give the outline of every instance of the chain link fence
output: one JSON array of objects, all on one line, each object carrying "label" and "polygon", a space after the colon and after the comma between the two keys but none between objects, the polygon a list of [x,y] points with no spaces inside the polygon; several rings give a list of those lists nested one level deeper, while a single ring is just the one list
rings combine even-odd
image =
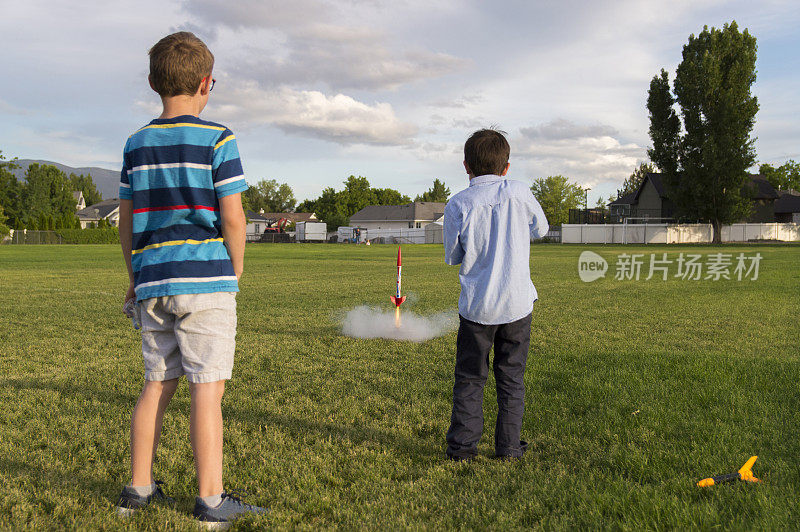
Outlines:
[{"label": "chain link fence", "polygon": [[60,244],[64,243],[61,235],[54,231],[40,230],[17,230],[12,232],[8,241],[11,244]]}]

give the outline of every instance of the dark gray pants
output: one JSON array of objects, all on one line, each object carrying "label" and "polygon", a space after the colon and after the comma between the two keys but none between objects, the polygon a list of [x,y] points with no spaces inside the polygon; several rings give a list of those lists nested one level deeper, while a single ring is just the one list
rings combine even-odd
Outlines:
[{"label": "dark gray pants", "polygon": [[524,409],[524,376],[530,341],[531,314],[515,322],[499,325],[484,325],[470,321],[461,316],[458,333],[451,424],[447,434],[447,455],[456,458],[469,458],[477,454],[477,445],[483,430],[483,391],[488,375],[490,351],[494,343],[494,360],[493,367],[496,383],[498,407],[495,435],[495,451],[497,456],[521,457],[525,449],[520,440],[520,435]]}]

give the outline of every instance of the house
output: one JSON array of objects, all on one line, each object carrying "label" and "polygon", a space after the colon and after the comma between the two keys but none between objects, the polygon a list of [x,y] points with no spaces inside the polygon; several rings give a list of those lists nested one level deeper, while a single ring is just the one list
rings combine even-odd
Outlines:
[{"label": "house", "polygon": [[112,199],[105,200],[79,210],[76,214],[79,220],[82,229],[89,227],[93,223],[97,225],[101,219],[105,219],[109,222],[111,226],[117,227],[119,222],[119,211],[120,201],[117,197]]},{"label": "house", "polygon": [[777,221],[774,207],[775,202],[779,199],[779,195],[776,190],[763,175],[750,174],[752,182],[750,184],[752,195],[753,208],[750,215],[746,221],[752,223],[768,223]]},{"label": "house", "polygon": [[774,203],[775,222],[779,222],[800,224],[800,191],[791,190],[782,190],[778,191],[779,198]]},{"label": "house", "polygon": [[442,217],[446,203],[432,202],[415,202],[404,205],[373,205],[365,207],[350,217],[349,226],[370,229],[399,229],[422,228]]},{"label": "house", "polygon": [[265,229],[277,223],[280,219],[284,219],[288,220],[288,224],[294,224],[298,222],[315,222],[319,221],[314,213],[267,213],[262,210],[256,212],[249,210],[246,213],[247,222],[246,231],[247,235],[259,235],[263,233]]},{"label": "house", "polygon": [[631,192],[620,197],[608,204],[609,214],[614,217],[625,218],[631,216],[632,207],[635,203],[636,192]]},{"label": "house", "polygon": [[73,191],[73,197],[76,203],[75,211],[80,211],[86,207],[86,203],[82,191]]},{"label": "house", "polygon": [[[660,173],[648,173],[636,192],[622,196],[609,204],[610,214],[619,216],[620,220],[624,218],[636,218],[641,219],[650,218],[664,221],[674,218],[675,214],[674,205],[667,196],[665,184]],[[755,223],[772,222],[776,221],[776,213],[773,206],[779,197],[775,189],[764,176],[757,174],[749,174],[752,206],[750,215],[743,222]]]}]

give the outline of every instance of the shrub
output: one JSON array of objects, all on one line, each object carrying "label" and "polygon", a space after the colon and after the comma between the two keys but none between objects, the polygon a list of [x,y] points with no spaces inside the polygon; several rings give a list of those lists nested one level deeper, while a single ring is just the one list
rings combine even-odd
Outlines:
[{"label": "shrub", "polygon": [[63,243],[68,244],[119,244],[119,234],[117,228],[109,228],[79,229],[69,229],[57,230],[56,232],[62,239]]}]

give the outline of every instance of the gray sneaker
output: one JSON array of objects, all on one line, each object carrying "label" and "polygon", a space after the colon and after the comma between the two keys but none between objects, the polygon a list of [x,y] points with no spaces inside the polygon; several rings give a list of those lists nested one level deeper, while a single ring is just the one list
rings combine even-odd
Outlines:
[{"label": "gray sneaker", "polygon": [[135,512],[144,508],[153,502],[173,504],[175,500],[165,495],[161,488],[162,481],[155,481],[156,487],[155,491],[148,496],[140,496],[128,486],[123,487],[119,500],[116,506],[117,514],[123,517],[129,517]]},{"label": "gray sneaker", "polygon": [[267,513],[267,509],[242,502],[241,498],[242,494],[233,491],[229,493],[223,491],[221,503],[215,507],[211,507],[205,504],[200,498],[196,498],[196,502],[193,513],[193,516],[200,521],[203,526],[208,529],[223,530],[228,528],[233,520],[248,514],[260,515]]}]

